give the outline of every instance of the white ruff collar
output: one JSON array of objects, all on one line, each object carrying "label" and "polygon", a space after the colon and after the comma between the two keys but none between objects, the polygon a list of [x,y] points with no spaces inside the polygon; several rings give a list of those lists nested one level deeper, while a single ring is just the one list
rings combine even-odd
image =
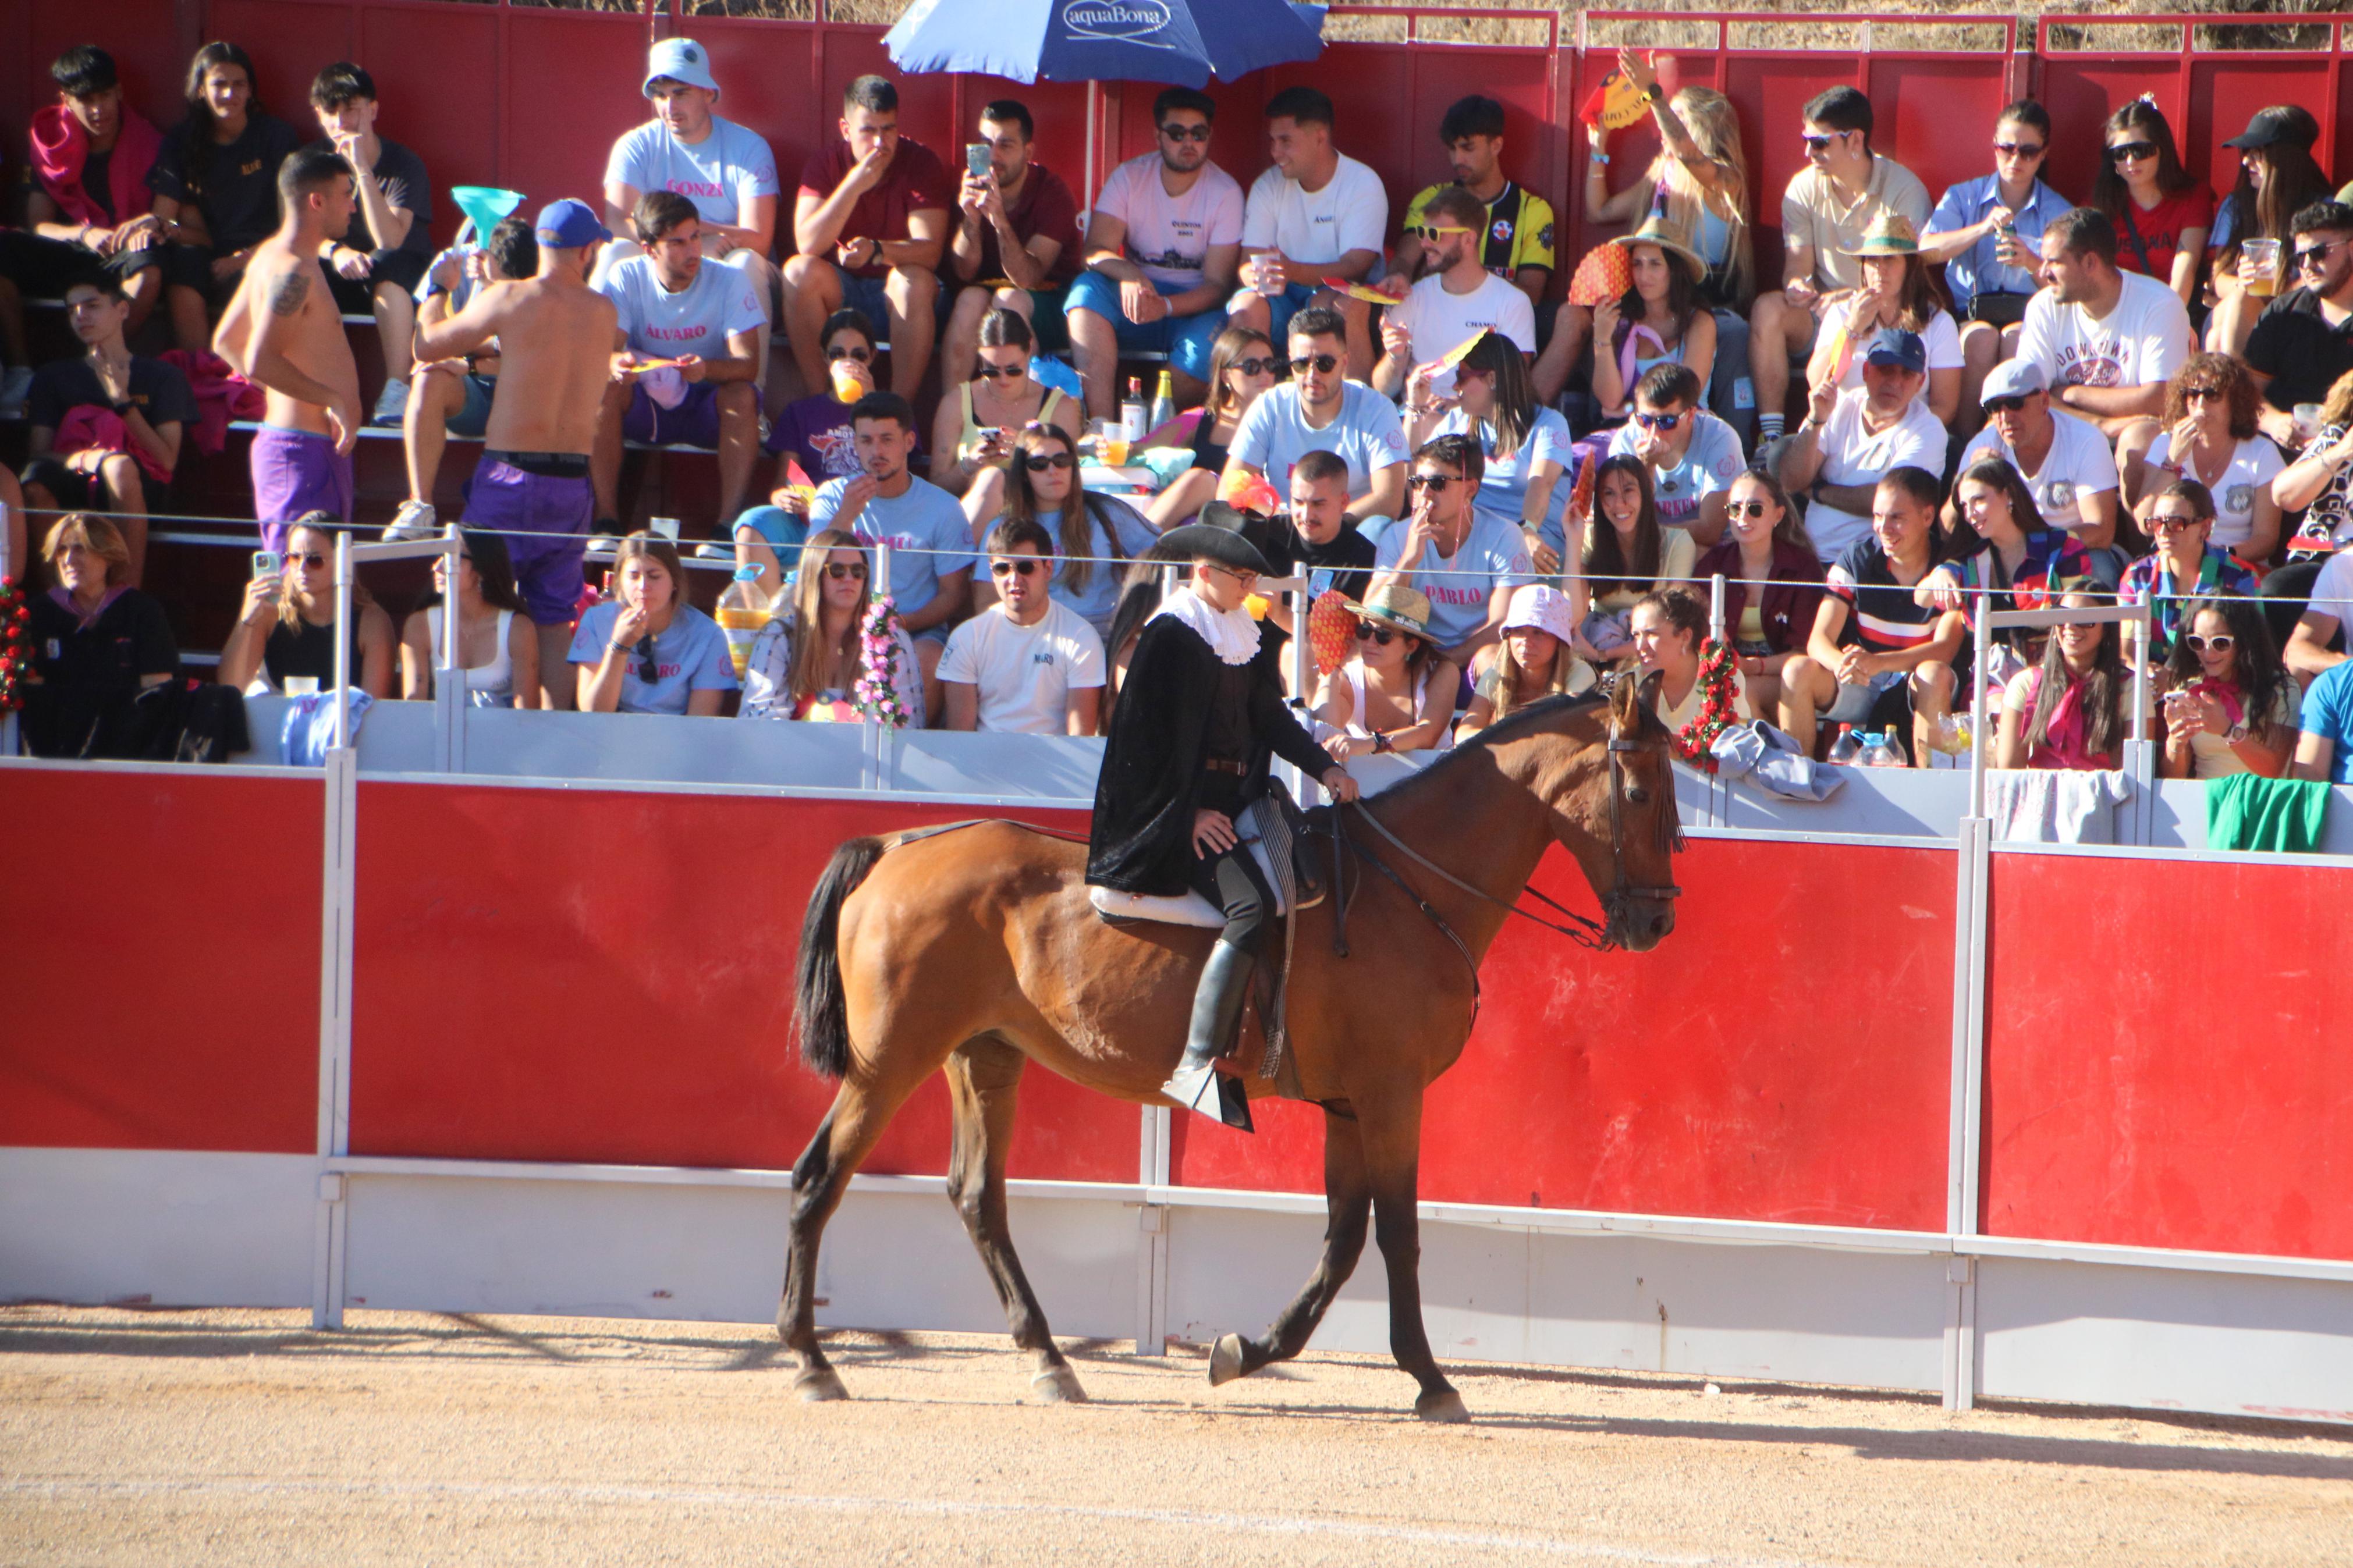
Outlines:
[{"label": "white ruff collar", "polygon": [[1260,626],[1241,607],[1229,612],[1219,612],[1189,586],[1183,586],[1166,597],[1150,619],[1172,616],[1197,633],[1225,665],[1239,666],[1248,663],[1259,652],[1261,635]]}]

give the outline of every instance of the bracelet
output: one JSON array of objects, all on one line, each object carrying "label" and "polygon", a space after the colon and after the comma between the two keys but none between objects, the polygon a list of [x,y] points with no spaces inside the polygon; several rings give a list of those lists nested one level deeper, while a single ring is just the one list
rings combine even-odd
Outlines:
[{"label": "bracelet", "polygon": [[1606,167],[1610,162],[1610,156],[1605,152],[1589,150],[1588,173]]},{"label": "bracelet", "polygon": [[608,641],[607,646],[608,653],[618,653],[626,655],[631,652],[631,646],[620,643]]},{"label": "bracelet", "polygon": [[1654,105],[1660,101],[1664,95],[1659,84],[1654,81],[1641,94],[1641,101],[1646,105]]}]

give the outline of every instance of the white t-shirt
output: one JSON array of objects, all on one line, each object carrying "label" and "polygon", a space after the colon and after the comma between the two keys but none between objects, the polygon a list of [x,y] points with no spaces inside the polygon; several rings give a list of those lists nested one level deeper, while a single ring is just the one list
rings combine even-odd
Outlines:
[{"label": "white t-shirt", "polygon": [[977,688],[977,728],[982,731],[1041,734],[1066,734],[1069,692],[1105,685],[1105,661],[1102,640],[1086,620],[1061,604],[1050,600],[1045,616],[1027,627],[1015,623],[999,605],[961,624],[950,634],[937,669],[937,679],[970,684]]},{"label": "white t-shirt", "polygon": [[[1746,466],[1737,432],[1715,416],[1702,409],[1692,416],[1696,423],[1682,460],[1669,468],[1651,470],[1658,521],[1663,528],[1688,529],[1697,521],[1704,497],[1728,489]],[[1638,428],[1631,421],[1618,427],[1609,446],[1608,456],[1635,455]]]},{"label": "white t-shirt", "polygon": [[1259,469],[1282,493],[1288,493],[1291,468],[1309,450],[1323,449],[1337,453],[1348,465],[1351,500],[1367,493],[1374,472],[1406,462],[1408,456],[1404,429],[1396,405],[1366,384],[1345,382],[1340,412],[1324,429],[1310,429],[1302,416],[1298,384],[1284,382],[1261,395],[1245,413],[1229,447],[1229,456]]},{"label": "white t-shirt", "polygon": [[659,119],[637,127],[615,142],[604,176],[606,184],[625,184],[643,194],[659,189],[688,196],[703,220],[740,227],[752,199],[781,194],[773,152],[763,136],[745,127],[713,114],[710,134],[700,144],[683,144]]},{"label": "white t-shirt", "polygon": [[1534,310],[1525,290],[1491,273],[1482,273],[1479,286],[1466,295],[1447,292],[1442,278],[1433,275],[1416,283],[1403,300],[1388,310],[1386,319],[1411,334],[1413,362],[1423,364],[1440,358],[1483,330],[1493,330],[1527,354],[1536,352]]},{"label": "white t-shirt", "polygon": [[2096,425],[2053,406],[2051,411],[2056,427],[2051,447],[2039,472],[2028,475],[1994,425],[1989,424],[1965,448],[1960,467],[1963,471],[1983,458],[1999,456],[2019,470],[2033,495],[2044,525],[2074,531],[2084,526],[2078,502],[2081,494],[2116,490],[2119,478],[2107,440]]},{"label": "white t-shirt", "polygon": [[2312,584],[2307,606],[2310,611],[2335,617],[2348,636],[2353,636],[2353,552],[2340,552],[2326,560]]},{"label": "white t-shirt", "polygon": [[1322,189],[1312,194],[1271,165],[1253,183],[1248,199],[1240,242],[1249,249],[1273,248],[1293,260],[1312,263],[1334,262],[1353,249],[1381,253],[1388,226],[1388,198],[1379,176],[1365,163],[1339,153],[1334,174]]},{"label": "white t-shirt", "polygon": [[2191,330],[2184,303],[2167,283],[2137,272],[2123,272],[2120,298],[2105,318],[2095,322],[2082,305],[2058,305],[2049,289],[2037,293],[2027,305],[2015,357],[2042,366],[2051,388],[2079,384],[2097,388],[2126,388],[2167,383],[2192,352]]},{"label": "white t-shirt", "polygon": [[[1936,310],[1920,334],[1926,352],[1926,370],[1962,370],[1965,362],[1957,323],[1949,312],[1940,309]],[[1846,364],[1839,377],[1838,385],[1842,389],[1861,387],[1867,348],[1880,329],[1875,327],[1866,330],[1860,339],[1850,342]],[[1926,400],[1928,389],[1925,380],[1918,398]]]},{"label": "white t-shirt", "polygon": [[1162,160],[1156,151],[1123,163],[1112,170],[1093,205],[1094,213],[1117,219],[1125,226],[1125,254],[1151,281],[1187,289],[1201,284],[1208,250],[1213,246],[1240,243],[1244,224],[1244,199],[1239,182],[1214,163],[1206,163],[1192,186],[1182,195],[1170,197],[1161,181]]},{"label": "white t-shirt", "polygon": [[[2228,550],[2244,542],[2251,533],[2257,498],[2267,493],[2272,480],[2286,465],[2277,447],[2260,433],[2238,443],[2221,480],[2211,488],[2217,512],[2210,543]],[[2170,431],[2160,433],[2145,456],[2152,469],[2168,460]],[[2158,494],[2173,477],[2151,472],[2143,494]],[[2199,478],[2185,465],[2185,476]]]},{"label": "white t-shirt", "polygon": [[[1427,551],[1408,584],[1430,600],[1430,629],[1440,647],[1451,647],[1470,637],[1485,624],[1494,588],[1533,581],[1533,566],[1521,530],[1490,513],[1474,512],[1472,528],[1452,558],[1438,558],[1434,550]],[[1385,529],[1377,545],[1375,572],[1395,566],[1405,552],[1410,529],[1402,518]]]},{"label": "white t-shirt", "polygon": [[[1838,486],[1873,485],[1895,467],[1919,467],[1933,475],[1941,475],[1950,437],[1923,400],[1915,399],[1897,421],[1873,435],[1865,428],[1862,416],[1868,396],[1858,389],[1841,394],[1829,419],[1818,433],[1818,446],[1823,458],[1819,477],[1822,481]],[[1804,521],[1820,560],[1830,563],[1869,532],[1869,519],[1819,502],[1810,503]]]},{"label": "white t-shirt", "polygon": [[707,360],[728,358],[728,336],[738,331],[757,331],[765,335],[768,320],[765,300],[738,268],[718,260],[703,259],[694,280],[684,289],[672,294],[662,286],[651,258],[640,256],[617,262],[598,287],[618,308],[618,324],[633,352],[667,358],[691,353]]}]

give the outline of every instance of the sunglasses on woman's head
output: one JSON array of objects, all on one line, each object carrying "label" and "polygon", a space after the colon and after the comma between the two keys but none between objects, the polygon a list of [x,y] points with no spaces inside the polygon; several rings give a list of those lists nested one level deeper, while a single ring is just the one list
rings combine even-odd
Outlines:
[{"label": "sunglasses on woman's head", "polygon": [[1017,574],[1025,578],[1044,568],[1046,563],[1035,557],[993,560],[989,568],[993,576],[1003,577]]},{"label": "sunglasses on woman's head", "polygon": [[1051,453],[1034,452],[1025,455],[1024,465],[1028,471],[1035,473],[1051,468],[1067,469],[1072,467],[1072,457],[1066,451],[1056,451]]},{"label": "sunglasses on woman's head", "polygon": [[1364,621],[1359,621],[1354,633],[1357,641],[1368,640],[1380,647],[1388,647],[1404,635],[1392,629]]},{"label": "sunglasses on woman's head", "polygon": [[868,568],[862,563],[827,563],[825,569],[828,578],[837,581],[850,579],[864,581],[868,574]]},{"label": "sunglasses on woman's head", "polygon": [[1728,501],[1726,508],[1727,515],[1732,517],[1763,519],[1770,509],[1770,502],[1760,499]]},{"label": "sunglasses on woman's head", "polygon": [[1665,414],[1648,412],[1638,412],[1633,416],[1634,422],[1644,429],[1669,433],[1678,427],[1683,416],[1679,413]]},{"label": "sunglasses on woman's head", "polygon": [[2193,634],[2185,634],[2181,640],[2188,648],[2194,653],[2211,652],[2221,653],[2230,652],[2235,646],[2235,637],[2228,634],[2208,637]]},{"label": "sunglasses on woman's head", "polygon": [[981,379],[1017,379],[1026,376],[1029,372],[1029,365],[1025,363],[1009,365],[999,365],[984,362],[976,366],[976,376]]},{"label": "sunglasses on woman's head", "polygon": [[1339,365],[1340,362],[1337,356],[1328,353],[1321,353],[1316,355],[1293,357],[1290,362],[1290,367],[1294,374],[1303,374],[1312,369],[1317,374],[1328,374]]},{"label": "sunglasses on woman's head", "polygon": [[1167,123],[1157,127],[1160,135],[1173,142],[1185,142],[1189,141],[1205,142],[1210,139],[1212,129],[1210,125],[1205,123],[1198,126],[1187,126]]},{"label": "sunglasses on woman's head", "polygon": [[873,350],[862,347],[828,347],[824,355],[828,363],[844,359],[851,360],[860,363],[871,363],[873,357]]},{"label": "sunglasses on woman's head", "polygon": [[1268,375],[1280,377],[1286,367],[1281,360],[1269,356],[1236,360],[1228,367],[1247,376]]},{"label": "sunglasses on woman's head", "polygon": [[2158,148],[2154,142],[2146,140],[2111,144],[2107,147],[2106,153],[2111,162],[2119,163],[2154,159],[2158,154]]}]

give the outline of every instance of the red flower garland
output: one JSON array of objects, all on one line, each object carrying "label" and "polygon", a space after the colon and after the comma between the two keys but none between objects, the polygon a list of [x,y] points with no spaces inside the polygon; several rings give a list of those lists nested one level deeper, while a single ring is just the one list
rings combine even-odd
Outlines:
[{"label": "red flower garland", "polygon": [[24,593],[16,579],[0,577],[0,714],[19,710],[33,655],[28,634],[29,610]]},{"label": "red flower garland", "polygon": [[1736,661],[1731,647],[1724,642],[1711,639],[1703,644],[1698,682],[1704,696],[1699,712],[1681,728],[1672,738],[1677,754],[1685,762],[1711,772],[1715,768],[1710,751],[1714,740],[1725,730],[1740,721],[1736,707],[1738,690],[1736,679]]}]

